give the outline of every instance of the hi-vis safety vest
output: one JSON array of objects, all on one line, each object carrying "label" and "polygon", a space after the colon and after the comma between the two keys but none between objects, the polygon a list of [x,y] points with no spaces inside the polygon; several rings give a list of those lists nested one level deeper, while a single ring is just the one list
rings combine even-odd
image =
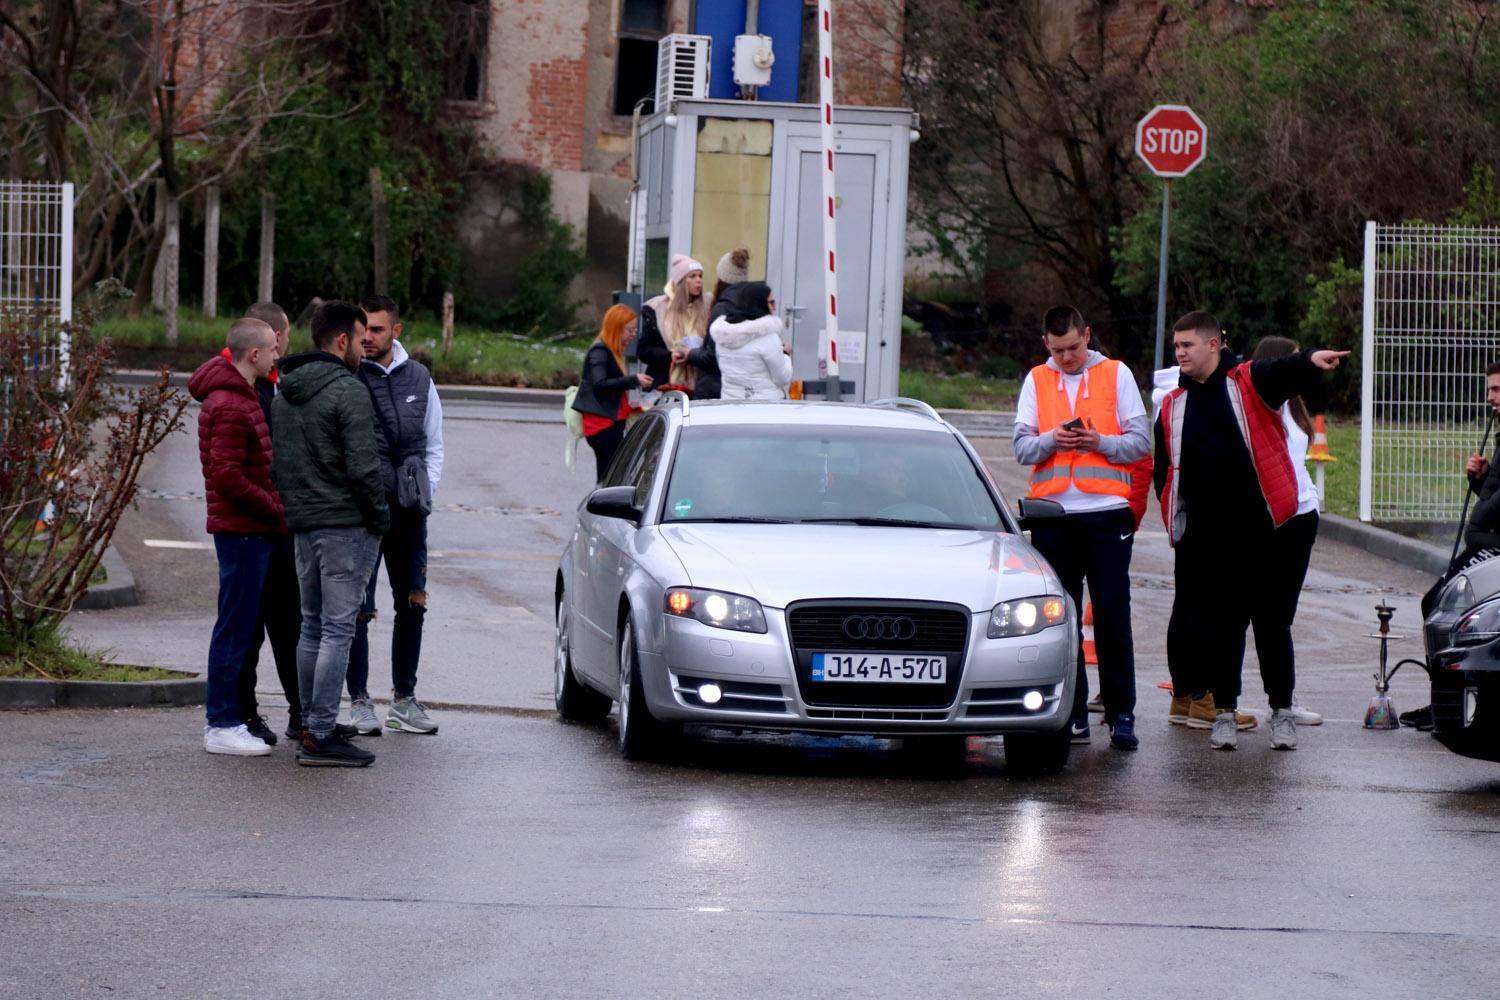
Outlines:
[{"label": "hi-vis safety vest", "polygon": [[[1121,433],[1117,412],[1118,360],[1106,360],[1085,370],[1071,409],[1062,373],[1045,364],[1034,367],[1030,373],[1036,396],[1039,432],[1045,433],[1076,417],[1082,417],[1101,435],[1116,436]],[[1053,456],[1035,465],[1030,481],[1030,493],[1034,498],[1059,495],[1072,486],[1085,493],[1106,495],[1129,499],[1132,475],[1129,468],[1112,464],[1099,452],[1056,451]]]}]

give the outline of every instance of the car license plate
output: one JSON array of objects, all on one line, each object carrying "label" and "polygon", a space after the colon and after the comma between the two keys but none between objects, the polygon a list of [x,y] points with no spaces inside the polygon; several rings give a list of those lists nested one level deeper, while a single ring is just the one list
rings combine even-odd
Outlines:
[{"label": "car license plate", "polygon": [[849,653],[813,653],[811,680],[833,682],[898,683],[943,683],[946,673],[946,657],[942,656],[853,652]]}]

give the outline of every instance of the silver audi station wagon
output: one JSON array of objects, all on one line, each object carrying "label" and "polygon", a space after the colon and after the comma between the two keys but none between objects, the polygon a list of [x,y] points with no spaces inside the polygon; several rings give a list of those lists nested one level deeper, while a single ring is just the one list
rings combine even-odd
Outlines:
[{"label": "silver audi station wagon", "polygon": [[[564,720],[601,722],[617,701],[619,745],[628,759],[670,756],[686,722],[732,728],[895,736],[935,749],[961,751],[965,736],[1003,734],[1009,770],[1054,772],[1066,764],[1078,648],[1076,612],[1051,568],[1028,543],[969,442],[925,403],[900,399],[865,405],[807,402],[695,402],[674,393],[634,422],[600,486],[583,501],[556,575],[555,697]],[[1022,500],[1022,521],[1062,515],[1052,502]]]}]

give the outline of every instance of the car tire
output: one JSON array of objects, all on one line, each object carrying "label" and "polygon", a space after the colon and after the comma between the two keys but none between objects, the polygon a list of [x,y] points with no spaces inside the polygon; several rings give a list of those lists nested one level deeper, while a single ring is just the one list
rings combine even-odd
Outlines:
[{"label": "car tire", "polygon": [[620,685],[619,696],[618,742],[622,756],[630,760],[659,760],[665,757],[680,735],[681,727],[658,719],[651,715],[644,691],[636,649],[633,624],[627,618],[622,629],[619,651]]},{"label": "car tire", "polygon": [[578,680],[571,666],[571,648],[567,604],[565,599],[559,602],[555,638],[554,691],[556,708],[560,719],[567,722],[599,723],[608,715],[613,702],[609,697],[589,687]]},{"label": "car tire", "polygon": [[1020,776],[1040,776],[1057,774],[1066,766],[1071,750],[1071,734],[1068,726],[1064,726],[1055,732],[1008,733],[1004,737],[1004,750],[1007,773]]}]

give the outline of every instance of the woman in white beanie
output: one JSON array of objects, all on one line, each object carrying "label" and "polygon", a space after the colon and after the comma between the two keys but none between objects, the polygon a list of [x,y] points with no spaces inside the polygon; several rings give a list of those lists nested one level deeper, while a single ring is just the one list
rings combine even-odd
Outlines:
[{"label": "woman in white beanie", "polygon": [[689,365],[673,362],[673,352],[691,350],[702,346],[707,333],[711,303],[704,293],[702,264],[686,255],[678,254],[671,257],[668,280],[663,294],[652,298],[643,305],[640,316],[640,335],[637,354],[658,387],[667,384],[683,385],[691,389],[695,382],[695,370]]},{"label": "woman in white beanie", "polygon": [[715,302],[722,298],[724,292],[729,286],[749,281],[748,266],[751,257],[748,248],[739,247],[721,256],[716,266],[716,282],[713,294]]}]

